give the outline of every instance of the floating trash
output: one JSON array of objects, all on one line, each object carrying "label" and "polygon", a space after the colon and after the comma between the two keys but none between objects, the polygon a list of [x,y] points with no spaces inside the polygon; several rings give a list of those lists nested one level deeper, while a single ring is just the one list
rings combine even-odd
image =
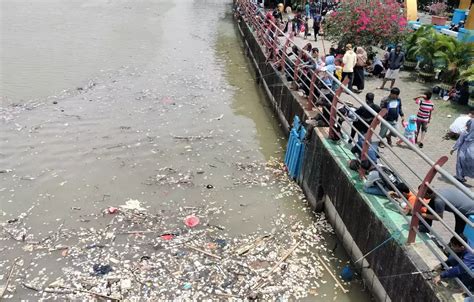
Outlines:
[{"label": "floating trash", "polygon": [[188,215],[184,220],[185,225],[191,228],[196,227],[199,223],[200,222],[199,218],[193,215]]}]

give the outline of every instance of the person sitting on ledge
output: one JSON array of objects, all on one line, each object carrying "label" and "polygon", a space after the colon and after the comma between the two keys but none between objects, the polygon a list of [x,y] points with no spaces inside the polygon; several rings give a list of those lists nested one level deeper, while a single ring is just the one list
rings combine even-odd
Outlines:
[{"label": "person sitting on ledge", "polygon": [[458,81],[452,88],[448,93],[448,98],[451,102],[466,106],[469,102],[469,82],[467,81],[462,82]]},{"label": "person sitting on ledge", "polygon": [[[349,161],[349,168],[355,171],[358,171],[361,166],[361,157],[363,146],[365,139],[363,136],[358,136],[358,140],[356,144],[351,148],[351,152],[357,156],[357,159],[354,159]],[[367,156],[372,162],[377,163],[379,158],[379,156],[378,141],[373,141],[369,146],[367,152]],[[367,162],[366,165],[367,167]]]},{"label": "person sitting on ledge", "polygon": [[[387,167],[379,164],[375,167],[371,164],[369,160],[362,160],[361,163],[361,167],[369,172],[367,176],[363,186],[363,190],[365,193],[373,195],[386,196],[386,192],[393,190],[392,185],[396,187],[400,185],[403,181],[391,170]],[[381,176],[380,170],[385,174]]]},{"label": "person sitting on ledge", "polygon": [[[411,192],[407,185],[402,183],[396,186],[396,187],[400,192],[406,199],[408,201],[409,205],[405,202],[397,192],[393,191],[389,191],[388,194],[397,201],[399,202],[402,208],[405,215],[410,214],[415,205],[417,198],[417,194]],[[428,188],[423,200],[427,205],[433,196],[434,192]],[[424,205],[421,209],[421,213],[427,213],[428,209]]]}]

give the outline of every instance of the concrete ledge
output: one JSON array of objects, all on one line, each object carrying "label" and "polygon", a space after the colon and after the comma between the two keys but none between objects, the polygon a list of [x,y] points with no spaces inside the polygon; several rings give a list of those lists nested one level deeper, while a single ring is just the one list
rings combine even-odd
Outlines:
[{"label": "concrete ledge", "polygon": [[[399,234],[399,228],[394,227],[393,222],[389,219],[381,219],[378,212],[374,210],[369,199],[372,198],[361,192],[361,185],[356,172],[350,173],[345,167],[351,155],[345,155],[342,147],[338,148],[340,153],[335,152],[334,148],[328,148],[326,144],[334,144],[327,141],[326,128],[316,129],[317,134],[308,144],[315,147],[308,147],[308,152],[312,149],[319,151],[305,158],[303,171],[304,175],[312,175],[319,174],[318,179],[320,179],[319,188],[331,203],[348,231],[358,249],[364,254],[370,251],[395,233]],[[392,301],[435,301],[439,300],[433,286],[420,275],[405,275],[401,277],[379,278],[389,276],[427,270],[429,266],[423,265],[423,261],[413,259],[414,253],[410,257],[403,240],[405,236],[400,235],[382,247],[376,250],[365,258],[378,280],[370,280],[368,284],[375,296],[380,300],[380,293],[376,293],[375,285],[378,281]],[[303,177],[303,182],[312,183],[314,179],[307,177]],[[346,248],[349,254],[354,254],[351,249]],[[344,241],[344,234],[337,234]],[[306,186],[311,188],[311,183]]]}]

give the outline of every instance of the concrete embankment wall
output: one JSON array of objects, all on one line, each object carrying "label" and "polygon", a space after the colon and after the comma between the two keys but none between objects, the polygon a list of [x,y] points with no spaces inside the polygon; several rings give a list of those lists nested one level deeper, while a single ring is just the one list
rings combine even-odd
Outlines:
[{"label": "concrete embankment wall", "polygon": [[[331,150],[331,142],[326,141],[327,133],[327,128],[315,128],[311,134],[311,138],[306,145],[302,174],[298,181],[309,201],[315,209],[324,206],[327,216],[334,227],[339,238],[343,243],[346,250],[354,261],[384,241],[392,235],[383,222],[372,210],[360,192],[360,186],[343,167],[345,158],[336,156]],[[415,264],[417,255],[408,248],[396,240],[392,240],[381,248],[370,254],[365,260],[360,262],[362,275],[368,287],[377,301],[440,301],[431,285],[420,275],[407,275],[407,273],[419,271]],[[294,116],[298,115],[304,122],[306,118],[305,111],[292,91],[288,88],[278,72],[267,62],[267,58],[248,25],[242,20],[238,25],[249,57],[253,64],[262,87],[267,93],[268,99],[278,116],[283,128],[287,133]],[[399,274],[405,274],[399,277],[385,277]]]}]

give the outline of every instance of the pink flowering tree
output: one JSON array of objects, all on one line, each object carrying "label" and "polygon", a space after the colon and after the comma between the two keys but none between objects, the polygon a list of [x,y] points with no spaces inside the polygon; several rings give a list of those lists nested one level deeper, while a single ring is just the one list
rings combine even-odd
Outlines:
[{"label": "pink flowering tree", "polygon": [[338,9],[327,15],[323,27],[326,39],[332,41],[330,42],[343,44],[350,43],[361,46],[371,46],[389,42],[396,43],[402,40],[407,31],[407,21],[405,15],[403,6],[395,0],[342,0]]}]

